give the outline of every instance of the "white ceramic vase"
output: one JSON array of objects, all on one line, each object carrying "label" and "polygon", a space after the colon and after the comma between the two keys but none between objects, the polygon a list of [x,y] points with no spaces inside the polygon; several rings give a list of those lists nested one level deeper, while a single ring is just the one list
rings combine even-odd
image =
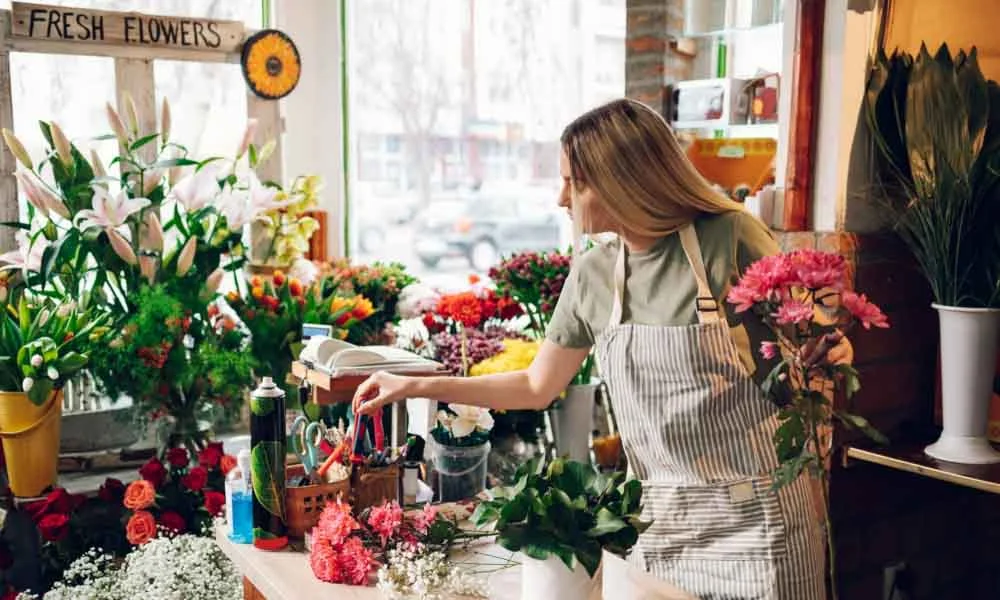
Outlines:
[{"label": "white ceramic vase", "polygon": [[565,396],[559,399],[557,406],[551,410],[552,426],[558,456],[566,456],[572,460],[580,462],[590,462],[590,438],[593,427],[593,415],[598,384],[594,382],[588,384],[572,385],[567,388]]},{"label": "white ceramic vase", "polygon": [[1000,462],[1000,454],[990,444],[987,437],[988,415],[998,347],[998,333],[1000,329],[1000,309],[951,307],[933,304],[939,315],[943,425],[943,430],[938,440],[924,450],[929,456],[944,461],[968,464],[983,464]]},{"label": "white ceramic vase", "polygon": [[544,599],[549,600],[587,600],[595,588],[600,589],[600,582],[595,582],[580,563],[576,563],[575,569],[571,570],[558,558],[553,556],[545,560],[540,560],[524,557],[521,569],[521,578],[522,600]]}]

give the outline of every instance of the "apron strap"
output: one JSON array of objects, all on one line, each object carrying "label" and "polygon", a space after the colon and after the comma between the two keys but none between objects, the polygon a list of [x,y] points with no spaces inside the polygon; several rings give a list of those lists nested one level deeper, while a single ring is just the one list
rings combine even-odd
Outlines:
[{"label": "apron strap", "polygon": [[608,326],[610,328],[621,324],[623,317],[623,307],[625,287],[626,263],[627,251],[624,240],[620,240],[620,248],[615,261],[614,278],[614,298]]},{"label": "apron strap", "polygon": [[697,235],[692,222],[679,230],[681,244],[697,283],[696,312],[700,324],[719,322],[722,318],[722,309],[712,292],[709,286],[705,267]]}]

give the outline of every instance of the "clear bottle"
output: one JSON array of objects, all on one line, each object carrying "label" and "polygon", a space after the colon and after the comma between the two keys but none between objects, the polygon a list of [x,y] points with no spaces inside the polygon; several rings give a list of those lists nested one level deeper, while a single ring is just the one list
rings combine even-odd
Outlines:
[{"label": "clear bottle", "polygon": [[228,536],[234,543],[249,544],[253,542],[253,518],[250,461],[250,449],[242,449],[237,455],[237,467],[232,469],[227,476],[225,485],[227,509],[227,520],[229,528]]}]

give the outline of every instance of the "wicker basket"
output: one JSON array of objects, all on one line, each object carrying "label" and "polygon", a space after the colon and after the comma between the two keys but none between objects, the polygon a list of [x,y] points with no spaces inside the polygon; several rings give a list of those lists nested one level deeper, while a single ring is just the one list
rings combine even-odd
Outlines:
[{"label": "wicker basket", "polygon": [[[290,486],[286,488],[286,523],[289,537],[300,539],[317,524],[323,509],[328,502],[334,501],[341,495],[345,501],[349,500],[351,488],[349,478],[332,483],[322,483],[314,485],[296,486]],[[305,476],[304,466],[300,465],[289,465],[286,477],[290,480],[296,480]]]},{"label": "wicker basket", "polygon": [[357,513],[369,507],[393,500],[399,502],[401,498],[402,470],[398,462],[393,464],[385,467],[372,468],[365,466],[359,466],[354,468],[351,479],[352,483],[353,505]]}]

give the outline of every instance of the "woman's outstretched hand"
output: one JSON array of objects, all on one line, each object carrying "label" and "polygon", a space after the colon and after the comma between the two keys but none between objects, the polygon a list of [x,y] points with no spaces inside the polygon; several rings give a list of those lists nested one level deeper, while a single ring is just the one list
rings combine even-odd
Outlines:
[{"label": "woman's outstretched hand", "polygon": [[356,390],[352,402],[353,413],[357,415],[363,414],[372,415],[381,407],[405,399],[414,378],[395,375],[385,372],[377,372],[364,381]]}]

